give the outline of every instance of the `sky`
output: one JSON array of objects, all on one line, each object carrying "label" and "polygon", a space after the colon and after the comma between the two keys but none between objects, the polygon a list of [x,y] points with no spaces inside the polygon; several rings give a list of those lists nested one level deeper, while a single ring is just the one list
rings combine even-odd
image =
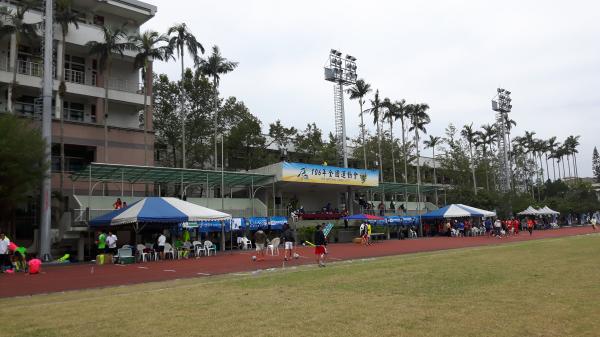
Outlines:
[{"label": "sky", "polygon": [[[395,100],[404,99],[409,103],[428,103],[432,122],[427,129],[429,135],[441,136],[449,122],[460,128],[472,122],[475,127],[494,122],[491,100],[499,86],[510,90],[513,108],[509,116],[517,122],[513,135],[533,130],[538,138],[547,139],[555,135],[561,143],[568,135],[581,135],[578,160],[580,176],[592,176],[591,159],[594,146],[600,145],[600,124],[597,117],[600,106],[600,2],[579,0],[563,1],[506,0],[502,1],[472,0],[368,1],[281,1],[223,0],[217,1],[145,0],[158,7],[156,16],[141,27],[162,32],[175,23],[185,22],[209,53],[212,45],[218,45],[224,57],[239,62],[238,69],[221,77],[220,92],[225,96],[234,96],[243,101],[263,123],[263,129],[278,119],[285,125],[303,129],[313,121],[327,133],[334,130],[333,84],[324,80],[323,69],[331,48],[356,57],[358,76],[380,91],[380,95]],[[345,98],[347,135],[355,138],[359,133],[359,108],[357,102]],[[179,62],[157,63],[154,71],[167,74],[175,81],[180,75]],[[191,59],[184,59],[186,67],[192,65]],[[369,122],[372,133],[376,128]]]}]

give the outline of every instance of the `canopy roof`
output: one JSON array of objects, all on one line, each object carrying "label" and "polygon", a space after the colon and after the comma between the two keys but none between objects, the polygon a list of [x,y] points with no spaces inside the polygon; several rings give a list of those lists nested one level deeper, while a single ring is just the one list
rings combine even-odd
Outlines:
[{"label": "canopy roof", "polygon": [[451,204],[434,211],[422,215],[423,218],[449,218],[472,217],[486,217],[495,215],[495,213],[460,204]]},{"label": "canopy roof", "polygon": [[207,208],[185,201],[176,198],[168,197],[147,197],[125,208],[116,210],[96,218],[90,221],[90,226],[94,227],[113,226],[123,225],[137,223],[161,223],[176,224],[186,222],[214,221],[231,220],[231,215]]},{"label": "canopy roof", "polygon": [[550,209],[547,205],[542,208],[538,210],[541,213],[539,214],[552,215],[557,215],[561,213]]},{"label": "canopy roof", "polygon": [[537,210],[531,206],[528,207],[528,208],[516,214],[521,215],[540,215],[543,213],[541,213]]},{"label": "canopy roof", "polygon": [[[210,186],[221,186],[222,171],[177,168],[146,166],[126,165],[97,163],[92,163],[79,171],[75,171],[71,176],[73,181],[91,180],[94,181],[123,181],[129,183],[180,183],[189,184],[193,183],[200,184],[207,184]],[[242,172],[223,171],[223,179],[226,186],[249,186],[253,184],[258,185],[264,184],[273,181],[275,175]]]},{"label": "canopy roof", "polygon": [[[417,184],[411,184],[388,182],[380,182],[378,187],[365,187],[364,189],[378,192],[389,193],[404,194],[402,193],[413,194],[417,194]],[[425,193],[432,192],[436,190],[442,190],[446,188],[446,185],[436,184],[438,185],[430,184],[423,184],[419,186],[419,188],[421,193]]]}]

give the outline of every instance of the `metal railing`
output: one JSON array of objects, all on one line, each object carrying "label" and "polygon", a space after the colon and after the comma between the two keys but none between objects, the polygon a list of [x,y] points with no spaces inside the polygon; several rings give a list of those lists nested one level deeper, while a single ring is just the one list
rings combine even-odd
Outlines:
[{"label": "metal railing", "polygon": [[40,63],[22,60],[17,60],[17,72],[20,74],[32,76],[41,77],[43,73],[43,65]]},{"label": "metal railing", "polygon": [[85,73],[84,71],[80,71],[69,69],[65,69],[65,81],[73,83],[81,84],[85,84]]},{"label": "metal railing", "polygon": [[135,93],[142,93],[142,87],[140,82],[126,80],[124,79],[120,79],[116,78],[114,79],[110,79],[108,85],[109,89],[120,91]]}]

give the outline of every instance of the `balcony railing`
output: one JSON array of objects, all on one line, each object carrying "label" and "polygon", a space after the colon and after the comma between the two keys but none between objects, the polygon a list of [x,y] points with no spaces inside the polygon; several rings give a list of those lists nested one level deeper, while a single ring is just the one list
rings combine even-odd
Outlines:
[{"label": "balcony railing", "polygon": [[43,73],[43,65],[40,63],[22,60],[17,60],[17,72],[20,74],[32,76],[41,77]]},{"label": "balcony railing", "polygon": [[110,79],[108,83],[109,85],[108,84],[109,89],[120,91],[143,94],[142,93],[142,88],[141,83],[135,81],[131,81],[117,78],[118,79]]},{"label": "balcony railing", "polygon": [[65,81],[73,83],[81,84],[85,84],[85,73],[84,71],[80,71],[69,69],[65,69]]}]

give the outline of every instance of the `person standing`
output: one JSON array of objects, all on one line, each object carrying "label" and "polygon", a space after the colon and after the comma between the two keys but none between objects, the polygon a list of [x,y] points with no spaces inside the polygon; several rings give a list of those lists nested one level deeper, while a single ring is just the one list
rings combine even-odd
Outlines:
[{"label": "person standing", "polygon": [[321,225],[317,225],[315,235],[314,241],[315,245],[315,255],[316,261],[319,265],[319,267],[325,267],[325,263],[326,247],[327,244],[325,236],[322,229]]},{"label": "person standing", "polygon": [[108,247],[107,251],[109,254],[116,255],[117,251],[117,236],[109,230],[108,235],[106,238],[106,243]]},{"label": "person standing", "polygon": [[368,242],[367,231],[367,224],[363,222],[363,224],[362,222],[359,229],[359,233],[361,238],[361,244],[362,244],[366,246]]},{"label": "person standing", "polygon": [[117,198],[116,202],[113,204],[113,208],[116,209],[121,209],[123,205],[122,206],[122,202],[120,198]]},{"label": "person standing", "polygon": [[372,226],[371,223],[367,222],[367,244],[370,245],[371,245]]},{"label": "person standing", "polygon": [[596,228],[597,220],[595,216],[591,217],[590,221],[593,229],[595,232]]},{"label": "person standing", "polygon": [[285,224],[284,227],[284,231],[282,235],[284,243],[284,260],[287,261],[292,259],[293,257],[293,253],[294,237],[293,232],[290,227],[289,224]]},{"label": "person standing", "polygon": [[495,235],[499,238],[501,238],[501,234],[502,224],[501,220],[498,218],[497,218],[494,223],[494,229]]},{"label": "person standing", "polygon": [[254,234],[254,238],[256,249],[258,256],[257,255],[257,260],[264,260],[265,256],[265,246],[267,241],[267,237],[265,233],[262,229],[260,229]]},{"label": "person standing", "polygon": [[4,269],[9,267],[12,266],[9,255],[9,251],[8,247],[10,243],[10,241],[5,235],[3,232],[0,232],[0,272],[4,272]]},{"label": "person standing", "polygon": [[159,235],[157,241],[157,250],[159,254],[161,260],[164,260],[165,255],[164,253],[166,241],[166,237],[163,233],[159,233]]},{"label": "person standing", "polygon": [[100,233],[96,242],[97,244],[97,248],[98,254],[105,254],[106,252],[106,234],[105,230],[102,230]]}]

